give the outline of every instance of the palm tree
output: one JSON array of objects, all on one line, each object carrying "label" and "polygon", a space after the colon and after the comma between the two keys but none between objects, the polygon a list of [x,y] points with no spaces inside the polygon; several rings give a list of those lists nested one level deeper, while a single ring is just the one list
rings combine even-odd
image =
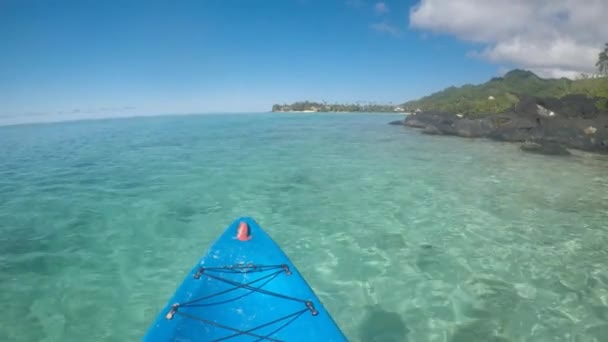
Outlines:
[{"label": "palm tree", "polygon": [[598,57],[598,61],[596,65],[600,74],[608,75],[608,43],[604,44],[606,45],[605,49],[601,52],[600,52]]}]

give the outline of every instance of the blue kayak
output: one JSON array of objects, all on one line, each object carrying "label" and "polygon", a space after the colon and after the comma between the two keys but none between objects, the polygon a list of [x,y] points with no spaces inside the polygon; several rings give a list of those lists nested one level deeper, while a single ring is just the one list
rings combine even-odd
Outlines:
[{"label": "blue kayak", "polygon": [[251,217],[236,219],[215,242],[186,277],[167,304],[158,315],[144,337],[143,341],[346,341],[345,337],[308,284],[281,249]]}]

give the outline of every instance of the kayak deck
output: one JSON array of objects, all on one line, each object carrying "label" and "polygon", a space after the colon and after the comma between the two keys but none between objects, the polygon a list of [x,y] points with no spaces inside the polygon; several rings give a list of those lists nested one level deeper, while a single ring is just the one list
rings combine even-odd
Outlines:
[{"label": "kayak deck", "polygon": [[345,337],[305,280],[286,255],[252,218],[244,217],[234,221],[216,241],[192,269],[144,336],[145,341],[310,341],[314,340],[331,341],[346,341]]}]

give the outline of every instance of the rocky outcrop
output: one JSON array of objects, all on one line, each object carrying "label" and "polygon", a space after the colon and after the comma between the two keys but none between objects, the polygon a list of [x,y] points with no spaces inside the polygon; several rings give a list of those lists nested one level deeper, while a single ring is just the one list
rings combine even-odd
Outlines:
[{"label": "rocky outcrop", "polygon": [[608,112],[599,110],[595,104],[601,99],[593,98],[588,98],[582,95],[569,95],[562,98],[538,98],[522,96],[518,104],[509,110],[502,113],[490,115],[480,118],[468,118],[458,114],[443,112],[421,112],[408,115],[403,122],[405,126],[420,128],[427,134],[440,134],[474,138],[481,137],[510,142],[529,142],[522,149],[532,152],[550,154],[566,154],[568,148],[578,149],[587,151],[608,153]]},{"label": "rocky outcrop", "polygon": [[519,147],[524,151],[528,152],[549,155],[561,155],[566,156],[571,154],[565,147],[560,144],[554,142],[546,141],[539,141],[535,142],[531,141],[526,141]]},{"label": "rocky outcrop", "polygon": [[600,101],[607,101],[606,99],[594,98],[589,98],[581,94],[572,94],[559,98],[539,98],[522,95],[519,96],[519,103],[511,111],[523,115],[531,115],[536,114],[547,117],[556,116],[571,118],[594,119],[603,113],[597,108],[596,103]]},{"label": "rocky outcrop", "polygon": [[389,122],[389,125],[405,125],[405,120],[401,119],[402,120],[397,120]]}]

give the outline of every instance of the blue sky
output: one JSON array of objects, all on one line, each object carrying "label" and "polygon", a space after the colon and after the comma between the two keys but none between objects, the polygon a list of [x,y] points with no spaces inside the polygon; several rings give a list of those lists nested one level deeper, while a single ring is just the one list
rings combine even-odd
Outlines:
[{"label": "blue sky", "polygon": [[421,5],[420,1],[300,0],[99,1],[1,0],[0,5],[0,122],[26,121],[30,118],[70,118],[148,114],[210,112],[268,111],[272,104],[308,99],[335,102],[369,101],[400,103],[452,85],[482,82],[511,67],[509,60],[484,58],[470,52],[494,42],[470,39],[448,29],[418,23],[415,27],[410,27],[412,5]]}]

